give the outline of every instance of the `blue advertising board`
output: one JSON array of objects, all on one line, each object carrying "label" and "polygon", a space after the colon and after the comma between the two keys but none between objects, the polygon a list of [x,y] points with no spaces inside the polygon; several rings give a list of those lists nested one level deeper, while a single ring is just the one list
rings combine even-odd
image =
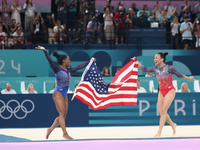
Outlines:
[{"label": "blue advertising board", "polygon": [[[119,106],[109,107],[105,109],[95,111],[90,108],[79,100],[75,99],[71,101],[72,94],[68,94],[69,104],[69,109],[66,120],[66,127],[82,127],[105,126],[142,126],[159,125],[159,115],[157,105],[157,94],[153,93],[148,94],[138,94],[138,106]],[[52,95],[48,94],[44,94],[22,95],[19,94],[15,95],[0,95],[0,128],[20,128],[43,127],[50,127],[54,120],[58,115],[54,103],[52,99]],[[168,111],[168,113],[173,121],[180,125],[200,125],[200,93],[178,93],[175,98],[171,106]]]}]

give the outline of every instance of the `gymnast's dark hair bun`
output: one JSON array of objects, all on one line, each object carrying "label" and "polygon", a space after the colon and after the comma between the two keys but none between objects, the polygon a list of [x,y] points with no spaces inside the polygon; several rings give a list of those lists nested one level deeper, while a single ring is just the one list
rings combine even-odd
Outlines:
[{"label": "gymnast's dark hair bun", "polygon": [[168,52],[163,53],[161,52],[159,53],[157,54],[159,54],[162,59],[163,57],[163,59],[164,64],[166,60],[166,56],[168,55]]},{"label": "gymnast's dark hair bun", "polygon": [[168,54],[168,52],[166,52],[165,51],[164,56],[167,56]]},{"label": "gymnast's dark hair bun", "polygon": [[53,56],[54,56],[58,59],[60,56],[61,55],[56,52],[53,52]]},{"label": "gymnast's dark hair bun", "polygon": [[67,58],[67,55],[63,54],[59,55],[61,54],[57,54],[59,53],[55,51],[54,53],[53,51],[53,57],[54,55],[57,59],[57,63],[60,65],[62,65],[63,61],[63,60]]}]

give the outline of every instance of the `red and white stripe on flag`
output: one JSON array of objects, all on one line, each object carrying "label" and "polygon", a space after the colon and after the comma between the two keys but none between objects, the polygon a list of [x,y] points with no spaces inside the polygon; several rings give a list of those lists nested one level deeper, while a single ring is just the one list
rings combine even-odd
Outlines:
[{"label": "red and white stripe on flag", "polygon": [[[138,65],[137,58],[136,60],[132,60],[129,62],[122,68],[119,71],[115,76],[112,81],[112,82],[109,86],[108,90],[108,94],[99,94],[95,89],[90,82],[82,81],[80,83],[75,91],[74,96],[72,96],[80,100],[84,103],[88,105],[94,110],[103,109],[112,106],[128,105],[132,105],[136,106],[137,104],[137,87],[138,69]],[[92,63],[90,62],[88,66]],[[84,72],[83,75],[84,77]]]}]

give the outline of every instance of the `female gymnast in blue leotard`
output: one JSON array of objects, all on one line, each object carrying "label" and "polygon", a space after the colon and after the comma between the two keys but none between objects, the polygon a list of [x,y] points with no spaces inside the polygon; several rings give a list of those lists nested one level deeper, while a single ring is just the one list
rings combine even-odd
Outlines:
[{"label": "female gymnast in blue leotard", "polygon": [[77,66],[73,68],[69,67],[71,62],[68,56],[63,54],[61,55],[60,55],[56,52],[53,53],[53,54],[57,59],[58,66],[51,58],[44,47],[40,46],[39,46],[35,48],[38,49],[43,50],[48,61],[55,74],[56,79],[57,87],[53,93],[53,99],[56,106],[57,112],[58,110],[59,115],[54,121],[54,122],[51,127],[47,129],[46,139],[48,139],[49,136],[52,131],[59,125],[61,126],[63,133],[63,137],[68,140],[73,139],[73,138],[69,136],[66,130],[65,121],[66,116],[68,109],[68,100],[67,93],[69,86],[71,75],[71,73],[76,71],[77,70],[85,67],[89,62],[90,61],[88,61]]}]

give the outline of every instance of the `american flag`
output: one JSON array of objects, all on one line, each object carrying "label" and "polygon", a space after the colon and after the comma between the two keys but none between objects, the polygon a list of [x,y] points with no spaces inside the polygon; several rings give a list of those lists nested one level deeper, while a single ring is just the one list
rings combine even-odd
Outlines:
[{"label": "american flag", "polygon": [[97,67],[96,63],[92,60],[90,62],[87,67],[83,73],[82,78],[79,84],[74,93],[73,99],[74,98],[76,98],[80,100],[84,103],[88,105],[94,110],[103,109],[110,106],[129,105],[137,105],[137,84],[138,70],[138,66],[137,59],[134,61],[132,60],[128,63],[122,68],[120,69],[113,79],[111,84],[106,84],[104,81],[101,73]]}]

